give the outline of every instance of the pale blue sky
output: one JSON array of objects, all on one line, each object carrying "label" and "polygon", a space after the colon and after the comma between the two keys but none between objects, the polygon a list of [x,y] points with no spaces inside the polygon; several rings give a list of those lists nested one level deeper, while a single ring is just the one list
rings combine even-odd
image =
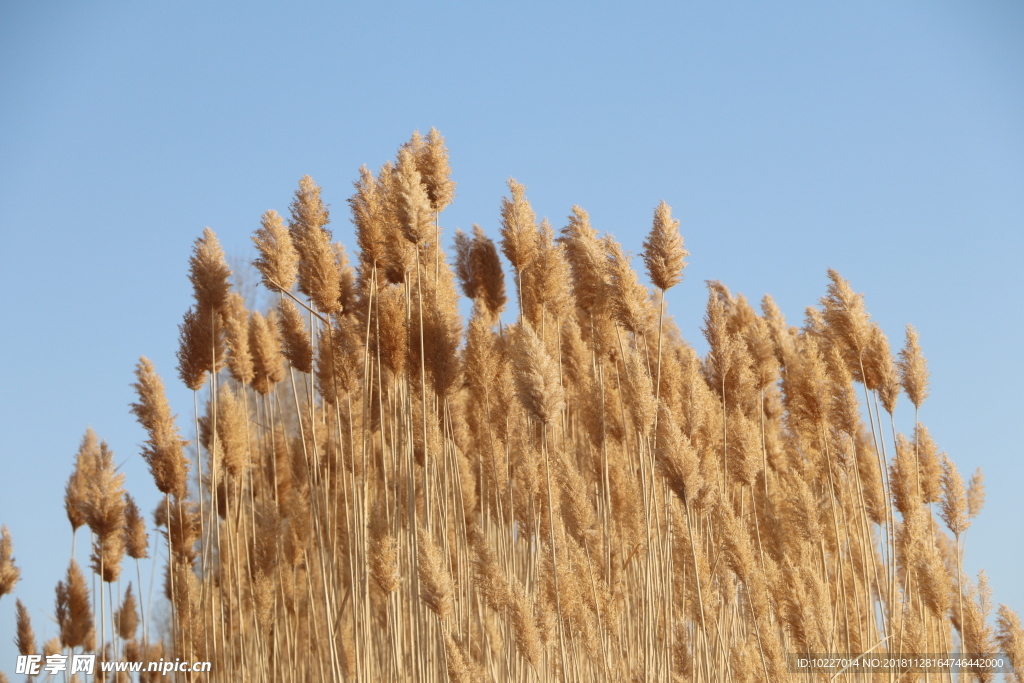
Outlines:
[{"label": "pale blue sky", "polygon": [[[932,392],[921,418],[967,476],[980,465],[988,477],[988,504],[967,537],[967,568],[988,570],[997,600],[1023,610],[1024,449],[1019,438],[1024,380],[1020,349],[1024,204],[1024,6],[1013,1],[832,2],[600,3],[256,3],[0,2],[0,435],[0,521],[11,528],[23,577],[15,592],[30,607],[39,641],[52,636],[53,588],[66,566],[71,541],[61,496],[79,440],[89,425],[110,443],[145,511],[158,496],[137,449],[144,436],[127,409],[138,356],[149,356],[167,381],[176,412],[191,414],[191,395],[174,379],[177,324],[191,300],[185,268],[192,242],[209,224],[230,253],[250,257],[249,236],[268,207],[284,211],[301,174],[312,174],[333,206],[335,235],[353,245],[345,202],[360,163],[378,167],[414,129],[439,128],[448,140],[458,197],[441,219],[448,232],[477,223],[496,236],[499,204],[509,174],[526,184],[535,209],[560,228],[573,203],[587,208],[595,225],[637,252],[659,199],[672,204],[691,254],[685,282],[670,293],[669,305],[686,338],[699,347],[705,279],[717,279],[752,299],[771,293],[793,324],[824,292],[829,266],[848,277],[898,349],[907,322],[917,325],[932,374]],[[0,670],[13,673],[14,598],[0,598]],[[897,411],[901,430],[911,429],[912,411],[904,398]]]}]

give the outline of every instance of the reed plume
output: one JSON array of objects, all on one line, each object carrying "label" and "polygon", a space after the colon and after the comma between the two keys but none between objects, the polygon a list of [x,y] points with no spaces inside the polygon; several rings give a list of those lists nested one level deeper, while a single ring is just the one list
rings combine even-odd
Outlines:
[{"label": "reed plume", "polygon": [[448,150],[445,144],[444,137],[432,126],[421,151],[417,156],[417,169],[420,173],[424,187],[432,209],[436,213],[443,211],[453,200],[456,183],[450,179],[451,171],[448,156]]},{"label": "reed plume", "polygon": [[514,361],[516,386],[519,398],[526,410],[543,423],[550,423],[564,407],[564,392],[558,376],[557,367],[545,350],[542,342],[529,325],[521,324],[515,330],[515,352]]},{"label": "reed plume", "polygon": [[230,292],[223,313],[225,338],[228,354],[226,363],[232,377],[241,384],[247,385],[252,382],[254,374],[252,357],[249,346],[249,314],[245,306],[243,297],[236,292]]},{"label": "reed plume", "polygon": [[655,210],[652,228],[644,244],[643,259],[652,284],[664,292],[682,281],[682,270],[686,264],[684,260],[689,254],[683,246],[683,240],[679,232],[679,221],[672,218],[670,205],[662,201]]},{"label": "reed plume", "polygon": [[429,238],[433,211],[426,189],[423,184],[421,174],[417,168],[415,155],[407,146],[400,150],[396,168],[398,179],[398,213],[397,217],[405,239],[417,246]]},{"label": "reed plume", "polygon": [[271,291],[278,292],[291,291],[295,284],[298,272],[299,255],[292,241],[291,234],[285,226],[282,218],[275,210],[268,210],[261,218],[261,227],[257,230],[252,239],[261,256],[252,262],[261,275],[263,284]]},{"label": "reed plume", "polygon": [[385,255],[385,198],[381,185],[374,177],[371,171],[364,165],[359,169],[360,179],[353,183],[357,192],[348,200],[351,211],[361,263],[361,274],[366,278],[369,274],[365,271],[371,271],[383,262]]},{"label": "reed plume", "polygon": [[202,237],[197,239],[193,247],[193,253],[189,261],[189,279],[193,286],[198,311],[220,311],[225,304],[230,287],[229,279],[231,272],[225,261],[223,251],[215,234],[208,226],[204,231]]},{"label": "reed plume", "polygon": [[13,550],[13,545],[10,533],[6,525],[3,525],[0,529],[0,597],[13,591],[14,586],[20,578],[20,571],[14,563]]},{"label": "reed plume", "polygon": [[282,299],[279,305],[280,316],[279,321],[281,338],[284,342],[284,354],[291,366],[301,372],[312,373],[313,353],[310,338],[301,315],[295,305],[289,299]]},{"label": "reed plume", "polygon": [[302,177],[290,207],[290,218],[288,230],[298,258],[297,280],[299,291],[309,297],[319,311],[330,314],[339,310],[340,284],[341,277],[332,248],[332,233],[325,227],[329,222],[329,212],[320,195],[321,190],[309,175]]},{"label": "reed plume", "polygon": [[134,559],[144,559],[148,557],[148,535],[145,529],[145,522],[133,497],[126,491],[124,515],[125,520],[124,533],[124,541],[126,553]]},{"label": "reed plume", "polygon": [[137,604],[131,583],[129,583],[124,595],[121,605],[114,615],[114,619],[116,626],[116,630],[120,638],[126,641],[133,639],[139,624],[139,619],[137,609]]},{"label": "reed plume", "polygon": [[31,625],[29,612],[20,599],[16,601],[16,618],[17,624],[15,644],[18,650],[21,655],[30,655],[37,654],[37,647],[34,632]]},{"label": "reed plume", "polygon": [[928,374],[926,362],[919,345],[917,332],[913,326],[908,324],[906,330],[906,342],[899,354],[898,365],[901,383],[905,392],[915,408],[919,408],[928,395]]},{"label": "reed plume", "polygon": [[260,395],[267,395],[273,386],[285,378],[284,358],[277,330],[278,325],[276,313],[272,310],[266,318],[258,312],[253,312],[249,320],[249,339],[253,360],[253,387]]},{"label": "reed plume", "polygon": [[141,357],[135,371],[137,382],[132,385],[135,390],[139,400],[131,405],[131,410],[146,431],[149,437],[143,446],[142,456],[149,466],[158,490],[165,494],[172,494],[179,498],[184,497],[187,487],[187,476],[190,463],[184,454],[185,440],[181,439],[167,401],[163,383],[151,362],[146,357]]},{"label": "reed plume", "polygon": [[87,582],[76,561],[71,559],[66,573],[65,580],[58,582],[56,589],[56,605],[55,612],[60,631],[61,644],[68,648],[80,647],[85,650],[92,650],[95,646],[95,639],[92,610]]},{"label": "reed plume", "polygon": [[76,456],[75,467],[69,479],[65,489],[65,510],[74,535],[86,522],[84,509],[87,503],[87,485],[94,472],[98,455],[98,443],[95,434],[90,427],[83,438]]}]

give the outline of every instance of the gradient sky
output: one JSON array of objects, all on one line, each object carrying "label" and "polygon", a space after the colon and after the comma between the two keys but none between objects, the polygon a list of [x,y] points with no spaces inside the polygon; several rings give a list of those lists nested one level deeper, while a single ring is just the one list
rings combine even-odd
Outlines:
[{"label": "gradient sky", "polygon": [[[4,2],[0,6],[0,522],[9,525],[23,576],[15,592],[29,607],[39,643],[54,635],[52,590],[66,568],[71,540],[61,497],[80,439],[89,425],[111,445],[143,510],[152,510],[158,495],[138,450],[145,436],[128,410],[135,362],[146,354],[164,376],[176,412],[191,415],[191,394],[176,379],[177,326],[192,297],[185,271],[192,242],[209,225],[238,263],[253,258],[249,237],[266,209],[285,211],[300,176],[311,173],[332,206],[335,237],[354,244],[345,202],[361,163],[378,168],[415,129],[440,128],[451,151],[457,200],[441,217],[448,235],[475,222],[495,237],[506,177],[526,183],[534,209],[560,229],[573,203],[588,209],[593,223],[638,253],[659,199],[671,203],[691,254],[685,282],[670,292],[669,308],[687,339],[704,351],[700,328],[708,278],[719,280],[755,301],[770,292],[793,325],[824,293],[830,266],[849,279],[898,350],[906,323],[916,325],[931,373],[932,391],[920,417],[967,477],[980,465],[987,476],[987,506],[967,535],[966,571],[987,570],[996,601],[1023,610],[1024,447],[1019,435],[1024,409],[1021,353],[1024,233],[1024,4],[1006,1],[807,2],[625,3],[246,3]],[[0,670],[14,675],[14,596],[0,598]],[[898,429],[911,430],[913,409],[904,397],[897,409]]]}]

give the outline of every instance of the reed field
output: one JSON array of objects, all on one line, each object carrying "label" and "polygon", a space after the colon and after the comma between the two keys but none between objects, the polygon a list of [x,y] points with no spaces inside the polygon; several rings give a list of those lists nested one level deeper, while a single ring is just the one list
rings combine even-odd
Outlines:
[{"label": "reed field", "polygon": [[[267,211],[253,237],[256,268],[273,304],[249,311],[211,229],[197,239],[187,268],[196,299],[179,324],[178,368],[159,368],[139,358],[131,412],[149,436],[140,449],[163,500],[154,511],[139,510],[100,435],[87,431],[70,469],[64,500],[74,542],[91,546],[89,567],[71,561],[53,599],[59,637],[37,644],[26,607],[18,601],[16,635],[21,654],[96,653],[102,661],[211,661],[210,673],[171,673],[178,681],[913,681],[994,680],[1004,674],[841,670],[812,674],[792,669],[790,655],[842,653],[880,657],[1003,653],[1024,668],[1024,632],[1014,611],[993,605],[985,579],[962,570],[966,533],[985,500],[981,472],[965,479],[916,418],[929,393],[928,370],[916,332],[909,324],[896,349],[866,310],[863,298],[839,273],[828,271],[821,300],[794,326],[767,295],[756,307],[718,282],[708,282],[702,358],[665,314],[665,301],[683,281],[688,253],[669,205],[658,204],[636,265],[611,235],[599,235],[578,205],[559,227],[536,219],[523,186],[511,178],[500,204],[501,234],[442,233],[439,216],[455,197],[444,140],[433,128],[426,137],[415,134],[376,172],[361,168],[349,204],[357,242],[349,252],[332,239],[330,214],[313,179],[303,176],[287,212]],[[16,544],[4,526],[0,554],[0,600],[16,588]],[[181,381],[194,391],[194,411],[174,417],[165,395],[165,381]],[[915,411],[913,434],[896,433],[894,411]],[[158,562],[156,599],[149,597],[151,562]],[[157,681],[168,677],[143,671],[130,680]]]}]

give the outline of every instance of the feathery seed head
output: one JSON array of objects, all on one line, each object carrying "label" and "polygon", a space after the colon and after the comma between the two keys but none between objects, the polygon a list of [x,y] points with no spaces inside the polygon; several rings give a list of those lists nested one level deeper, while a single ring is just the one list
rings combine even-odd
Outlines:
[{"label": "feathery seed head", "polygon": [[899,370],[900,380],[905,392],[915,408],[919,408],[928,395],[928,374],[926,361],[921,351],[918,341],[918,335],[915,328],[908,324],[906,330],[906,342],[904,348],[900,351],[897,363]]},{"label": "feathery seed head", "polygon": [[76,456],[76,464],[66,486],[65,495],[65,509],[70,523],[74,532],[85,523],[84,511],[87,501],[87,483],[92,475],[99,452],[98,441],[92,429],[88,428]]},{"label": "feathery seed head", "polygon": [[130,582],[124,594],[122,603],[119,609],[114,613],[114,620],[117,632],[120,638],[126,641],[131,640],[134,636],[139,623],[139,619],[137,609],[137,602]]},{"label": "feathery seed head", "polygon": [[521,272],[533,261],[537,233],[536,216],[525,195],[525,187],[510,177],[507,182],[512,198],[503,197],[501,203],[501,249],[517,272]]},{"label": "feathery seed head", "polygon": [[450,180],[451,171],[448,158],[448,153],[443,136],[432,126],[425,143],[417,155],[417,167],[420,173],[430,205],[434,212],[441,212],[453,200],[456,183]]},{"label": "feathery seed head", "polygon": [[223,251],[214,232],[208,226],[204,231],[202,237],[196,240],[189,262],[190,269],[189,278],[193,286],[198,308],[219,311],[225,303],[230,287],[229,279],[231,272],[225,261]]},{"label": "feathery seed head", "polygon": [[559,379],[557,367],[545,350],[542,342],[528,324],[523,323],[513,329],[515,340],[514,364],[516,386],[520,400],[528,412],[545,424],[551,423],[564,406],[564,391]]},{"label": "feathery seed head", "polygon": [[329,314],[338,310],[340,292],[339,287],[340,275],[332,248],[332,233],[325,227],[329,222],[329,213],[320,196],[321,188],[307,175],[300,180],[300,186],[290,207],[291,217],[288,228],[298,257],[298,287],[300,292],[309,296],[319,310]]},{"label": "feathery seed head", "polygon": [[845,360],[855,380],[868,384],[869,389],[876,388],[861,371],[861,364],[871,345],[871,329],[868,314],[864,305],[863,296],[854,292],[848,281],[844,279],[835,270],[829,269],[828,274],[831,281],[826,296],[820,300],[824,308],[823,319],[827,333],[839,346]]},{"label": "feathery seed head", "polygon": [[252,263],[261,273],[263,284],[273,292],[289,291],[294,287],[297,275],[299,257],[288,230],[284,225],[282,217],[275,210],[269,210],[262,215],[260,227],[251,238],[261,255]]},{"label": "feathery seed head", "polygon": [[284,355],[295,369],[309,374],[312,370],[313,352],[309,334],[306,329],[304,320],[294,303],[290,299],[282,298],[279,305],[280,317],[279,321],[281,338],[284,342]]},{"label": "feathery seed head", "polygon": [[145,529],[145,522],[132,496],[125,492],[125,516],[124,541],[127,555],[135,559],[143,559],[148,557],[148,535]]},{"label": "feathery seed head", "polygon": [[228,350],[227,365],[232,377],[241,384],[246,385],[250,384],[253,378],[252,357],[249,348],[248,319],[248,313],[242,296],[236,292],[231,292],[228,296],[225,308],[222,313],[225,332],[225,338]]},{"label": "feathery seed head", "polygon": [[539,226],[535,243],[535,253],[531,267],[531,275],[523,284],[520,305],[525,317],[535,328],[541,328],[544,318],[557,320],[561,320],[575,307],[572,300],[570,284],[571,280],[570,267],[565,255],[565,247],[554,239],[554,234],[549,222],[545,217]]},{"label": "feathery seed head", "polygon": [[253,369],[254,373],[252,385],[255,390],[262,395],[267,395],[273,386],[285,377],[284,359],[278,334],[277,314],[272,309],[266,318],[257,311],[252,312],[249,321],[249,342],[253,360]]},{"label": "feathery seed head", "polygon": [[983,472],[979,466],[976,470],[970,481],[967,492],[967,518],[973,520],[980,513],[983,507],[985,499],[985,489]]},{"label": "feathery seed head", "polygon": [[872,323],[870,343],[865,360],[865,371],[874,378],[871,383],[876,386],[883,406],[889,414],[893,414],[900,390],[899,376],[891,352],[887,337],[876,323]]},{"label": "feathery seed head", "polygon": [[671,217],[671,207],[662,200],[655,210],[652,228],[644,244],[643,258],[651,281],[654,286],[664,291],[679,283],[682,279],[682,271],[686,264],[684,260],[688,253],[683,245],[683,240],[679,232],[679,221]]},{"label": "feathery seed head", "polygon": [[69,564],[65,579],[56,585],[56,616],[60,630],[61,644],[67,648],[81,647],[86,650],[94,649],[94,634],[92,610],[90,603],[90,593],[85,577],[73,557]]},{"label": "feathery seed head", "polygon": [[919,473],[922,498],[924,503],[929,504],[937,502],[941,499],[942,491],[941,484],[942,470],[941,457],[938,452],[938,448],[926,427],[920,423],[916,423],[914,435],[914,449],[917,455],[917,469]]},{"label": "feathery seed head", "polygon": [[[138,403],[131,403],[131,410],[150,437],[143,445],[142,456],[149,466],[157,487],[163,493],[182,497],[186,494],[189,462],[184,453],[185,440],[181,439],[167,401],[162,380],[156,372],[152,363],[142,356],[135,370],[137,381],[133,386],[139,399]],[[86,440],[90,438],[91,429],[86,436]]]},{"label": "feathery seed head", "polygon": [[453,606],[454,585],[443,553],[427,529],[421,529],[419,534],[418,561],[418,572],[421,585],[421,598],[428,607],[443,620],[451,614]]},{"label": "feathery seed head", "polygon": [[359,170],[360,179],[354,183],[356,193],[348,200],[351,210],[361,262],[371,267],[381,263],[384,257],[385,245],[385,208],[384,204],[385,198],[380,184],[364,164]]},{"label": "feathery seed head", "polygon": [[179,348],[177,352],[179,377],[191,390],[197,391],[205,384],[206,374],[214,372],[222,366],[225,360],[223,349],[223,330],[219,322],[220,317],[215,310],[202,307],[190,307],[179,327]]},{"label": "feathery seed head", "polygon": [[971,522],[968,512],[968,502],[961,475],[954,464],[948,456],[942,455],[942,472],[941,483],[943,495],[940,505],[940,515],[948,528],[955,536],[959,536],[967,530]]},{"label": "feathery seed head", "polygon": [[231,479],[236,481],[249,465],[249,457],[246,434],[246,419],[243,402],[236,398],[230,387],[226,385],[219,388],[217,394],[217,435],[221,446],[224,468]]},{"label": "feathery seed head", "polygon": [[29,612],[19,598],[16,602],[16,622],[17,622],[15,643],[19,653],[24,656],[37,654],[37,647],[33,630],[31,626]]},{"label": "feathery seed head", "polygon": [[609,285],[607,289],[614,319],[628,331],[638,334],[646,332],[651,326],[654,313],[651,309],[649,293],[646,287],[640,284],[637,274],[630,264],[628,256],[624,253],[620,244],[609,236],[603,240],[606,252],[605,277]]},{"label": "feathery seed head", "polygon": [[594,229],[590,226],[589,217],[586,211],[580,207],[573,205],[568,224],[562,229],[559,241],[566,247],[566,256],[572,272],[574,293],[577,303],[583,310],[592,312],[597,308],[604,305],[607,285],[604,262],[605,262],[604,248]]},{"label": "feathery seed head", "polygon": [[397,167],[399,200],[398,205],[398,220],[405,239],[417,246],[430,237],[433,220],[433,210],[420,174],[416,167],[416,159],[414,154],[407,146],[399,150]]},{"label": "feathery seed head", "polygon": [[10,533],[6,525],[0,527],[0,597],[13,591],[14,586],[20,578],[20,571],[14,563],[13,550],[13,546]]}]

